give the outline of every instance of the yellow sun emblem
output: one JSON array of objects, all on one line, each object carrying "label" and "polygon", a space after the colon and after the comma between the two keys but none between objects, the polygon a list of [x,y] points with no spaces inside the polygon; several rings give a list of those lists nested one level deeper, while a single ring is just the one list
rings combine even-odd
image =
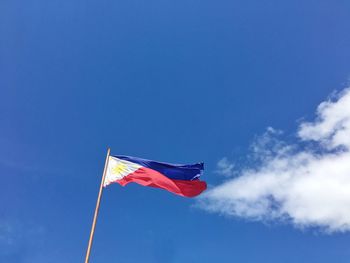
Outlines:
[{"label": "yellow sun emblem", "polygon": [[120,163],[118,164],[111,169],[112,170],[112,174],[121,174],[127,170],[127,166],[125,165],[126,164]]}]

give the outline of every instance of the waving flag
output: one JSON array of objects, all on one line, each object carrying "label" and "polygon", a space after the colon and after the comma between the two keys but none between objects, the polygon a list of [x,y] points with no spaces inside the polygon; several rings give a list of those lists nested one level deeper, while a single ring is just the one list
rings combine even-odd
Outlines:
[{"label": "waving flag", "polygon": [[193,197],[198,195],[206,189],[206,182],[198,180],[204,168],[204,164],[200,163],[188,165],[163,163],[134,157],[124,156],[109,156],[105,180],[104,181],[104,187],[112,183],[118,183],[123,186],[124,186],[131,182],[137,183],[141,185],[159,188],[167,190],[175,194],[187,197]]}]

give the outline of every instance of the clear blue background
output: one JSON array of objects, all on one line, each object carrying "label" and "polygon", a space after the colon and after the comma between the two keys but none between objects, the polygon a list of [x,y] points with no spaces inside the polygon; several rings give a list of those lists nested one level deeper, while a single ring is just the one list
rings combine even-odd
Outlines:
[{"label": "clear blue background", "polygon": [[[131,155],[168,162],[185,163],[204,161],[206,165],[205,180],[212,186],[223,180],[215,172],[217,161],[225,155],[237,162],[244,160],[250,141],[269,125],[293,135],[300,117],[312,118],[316,106],[334,90],[346,87],[350,71],[350,2],[346,0],[269,1],[253,0],[218,1],[198,0],[133,0],[123,1],[1,0],[0,8],[0,263],[30,263],[83,262],[107,147],[111,147],[112,153]],[[207,213],[194,207],[195,200],[182,198],[161,190],[132,185],[125,188],[113,185],[104,191],[91,259],[91,263],[122,262],[192,262],[286,263],[291,262],[350,262],[350,234],[325,235],[311,230],[297,230],[287,225],[254,223]]]}]

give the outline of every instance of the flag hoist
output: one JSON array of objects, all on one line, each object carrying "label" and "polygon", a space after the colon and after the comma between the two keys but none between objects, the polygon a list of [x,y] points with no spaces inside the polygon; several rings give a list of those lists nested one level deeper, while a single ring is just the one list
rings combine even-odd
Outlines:
[{"label": "flag hoist", "polygon": [[124,186],[132,182],[145,186],[160,188],[184,197],[193,197],[198,195],[204,191],[207,187],[205,182],[200,180],[200,177],[204,169],[204,163],[188,164],[173,164],[155,161],[134,157],[118,155],[114,156],[110,156],[110,148],[108,148],[101,182],[96,205],[88,246],[86,254],[85,263],[88,263],[90,255],[94,234],[103,188],[113,183],[117,183]]}]

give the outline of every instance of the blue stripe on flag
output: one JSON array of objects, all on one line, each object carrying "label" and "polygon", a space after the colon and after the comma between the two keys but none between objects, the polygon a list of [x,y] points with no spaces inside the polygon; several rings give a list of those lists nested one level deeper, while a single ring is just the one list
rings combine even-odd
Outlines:
[{"label": "blue stripe on flag", "polygon": [[124,160],[139,164],[139,165],[155,170],[169,178],[175,180],[195,180],[200,177],[201,173],[204,169],[204,163],[200,163],[187,165],[181,164],[171,164],[162,162],[158,162],[150,160],[127,156],[122,156],[118,155],[114,157]]}]

